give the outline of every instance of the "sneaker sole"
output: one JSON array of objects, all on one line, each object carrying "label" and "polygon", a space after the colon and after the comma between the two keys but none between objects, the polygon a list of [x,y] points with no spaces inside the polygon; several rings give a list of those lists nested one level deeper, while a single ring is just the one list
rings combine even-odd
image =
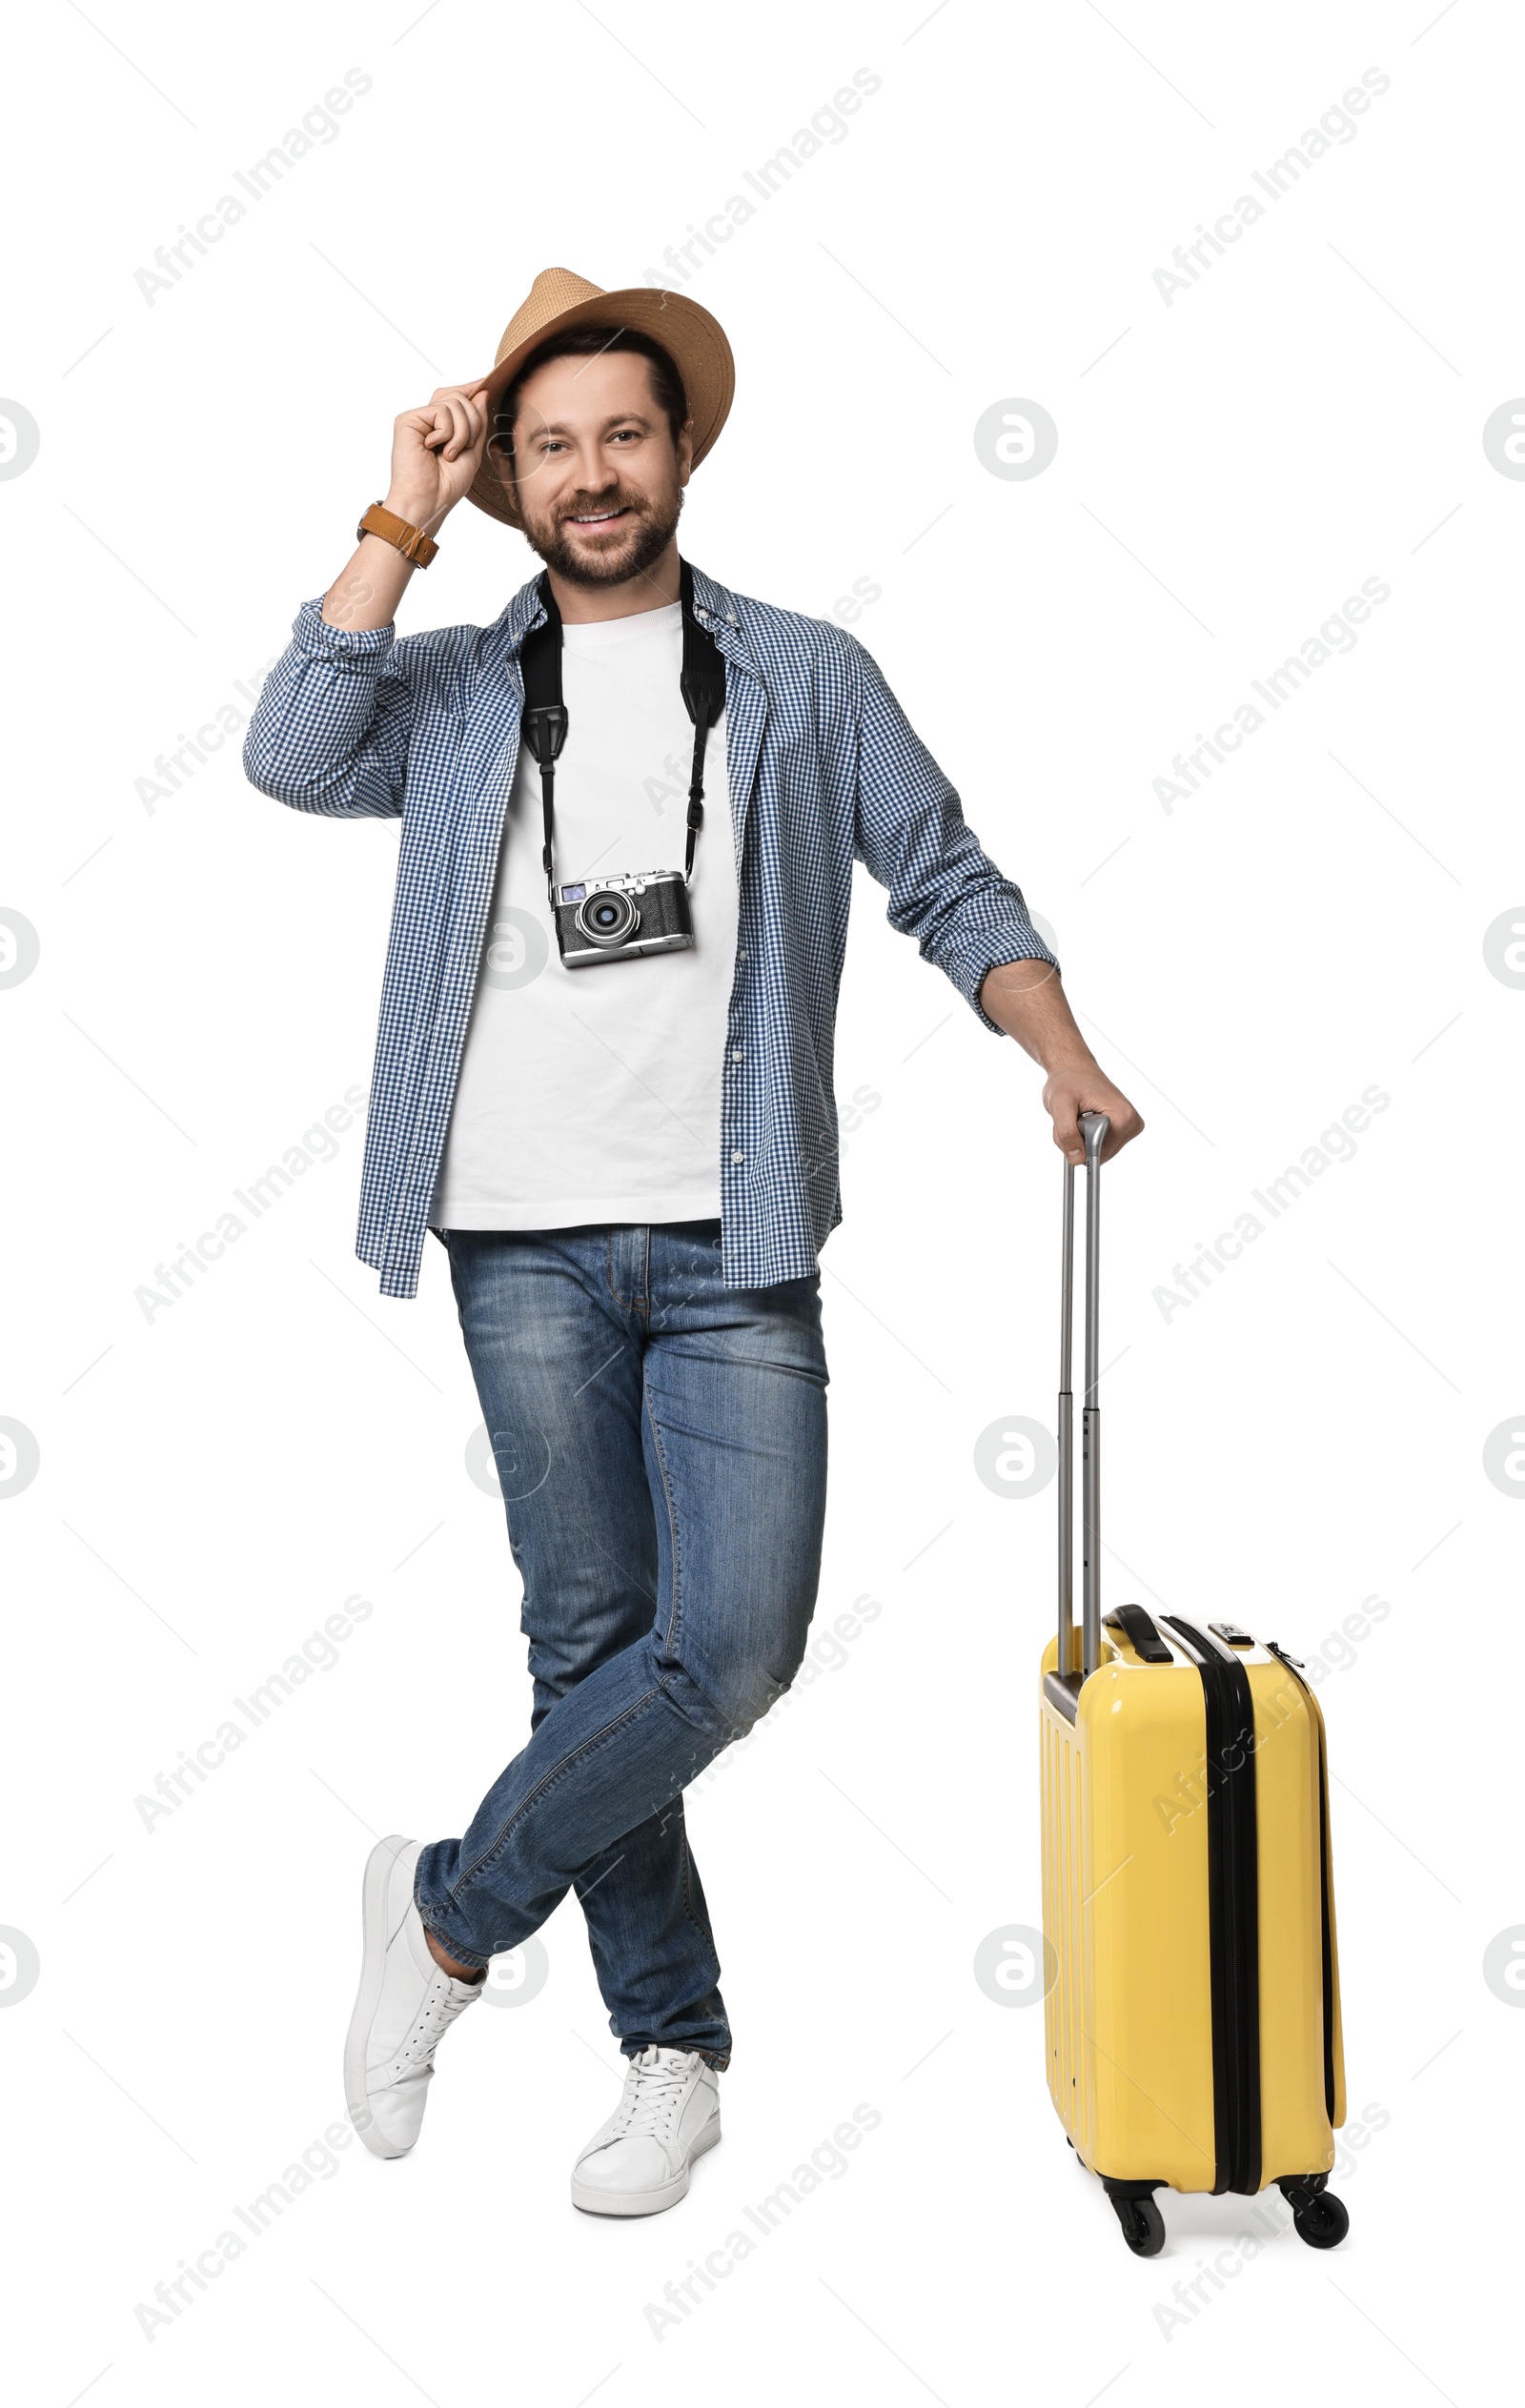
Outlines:
[{"label": "sneaker sole", "polygon": [[660,2213],[679,2202],[687,2194],[693,2161],[719,2143],[722,2134],[718,2113],[694,2143],[681,2175],[659,2190],[621,2194],[580,2183],[575,2171],[571,2182],[571,2196],[574,2206],[586,2213],[627,2217]]},{"label": "sneaker sole", "polygon": [[390,1878],[398,1854],[411,1844],[405,1836],[393,1834],[377,1843],[367,1859],[362,1886],[363,1953],[360,1983],[346,2039],[344,2054],[344,2093],[351,2123],[369,2152],[387,2160],[409,2153],[391,2147],[380,2133],[367,2099],[365,2050],[379,2002],[384,1975],[386,1948],[386,1900]]}]

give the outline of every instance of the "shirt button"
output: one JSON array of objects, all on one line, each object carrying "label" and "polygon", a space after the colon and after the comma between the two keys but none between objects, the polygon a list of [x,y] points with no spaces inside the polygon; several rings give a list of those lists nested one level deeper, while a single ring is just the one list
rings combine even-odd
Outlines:
[{"label": "shirt button", "polygon": [[738,1046],[732,1048],[732,1058],[733,1062],[739,1062],[742,1060],[743,1056],[743,1051],[742,1047]]},{"label": "shirt button", "polygon": [[742,1164],[744,1161],[744,1156],[742,1152],[739,1151],[733,1151],[731,1157],[732,1164]]},{"label": "shirt button", "polygon": [[744,962],[748,958],[747,950],[743,949],[738,953],[738,960]]}]

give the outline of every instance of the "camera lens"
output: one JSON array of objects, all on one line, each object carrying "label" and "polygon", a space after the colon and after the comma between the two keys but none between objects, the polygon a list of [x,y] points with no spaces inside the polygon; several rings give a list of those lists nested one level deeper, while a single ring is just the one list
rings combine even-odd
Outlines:
[{"label": "camera lens", "polygon": [[640,915],[631,897],[624,892],[604,890],[587,897],[578,907],[575,923],[580,932],[595,944],[613,945],[625,941],[639,925]]}]

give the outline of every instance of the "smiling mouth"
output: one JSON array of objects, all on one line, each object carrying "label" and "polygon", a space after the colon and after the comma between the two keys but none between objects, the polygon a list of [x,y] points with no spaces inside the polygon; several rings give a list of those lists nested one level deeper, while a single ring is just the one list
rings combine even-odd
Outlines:
[{"label": "smiling mouth", "polygon": [[597,513],[574,515],[567,523],[594,531],[598,531],[614,525],[630,513],[624,506]]}]

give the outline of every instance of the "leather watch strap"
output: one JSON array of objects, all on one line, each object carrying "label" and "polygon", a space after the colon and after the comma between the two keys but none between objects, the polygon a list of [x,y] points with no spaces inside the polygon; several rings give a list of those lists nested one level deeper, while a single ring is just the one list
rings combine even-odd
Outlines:
[{"label": "leather watch strap", "polygon": [[356,531],[356,539],[367,534],[374,535],[392,544],[416,566],[426,568],[437,555],[438,546],[422,529],[407,521],[377,501],[371,505],[360,519]]}]

